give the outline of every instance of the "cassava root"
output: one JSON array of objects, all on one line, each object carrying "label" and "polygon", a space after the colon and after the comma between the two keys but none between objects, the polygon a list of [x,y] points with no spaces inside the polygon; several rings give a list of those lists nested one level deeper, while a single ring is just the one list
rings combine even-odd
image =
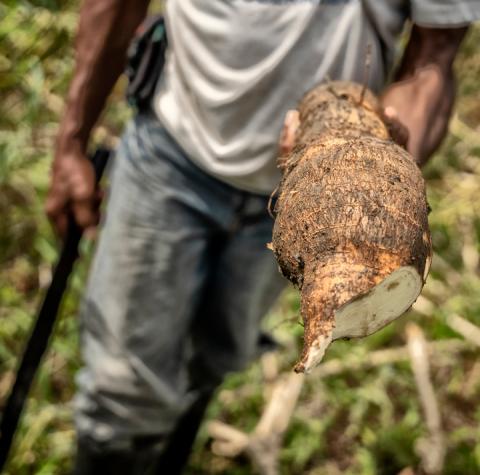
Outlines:
[{"label": "cassava root", "polygon": [[375,332],[405,312],[414,302],[420,293],[429,270],[431,259],[431,242],[427,216],[428,212],[424,182],[419,168],[410,155],[392,141],[377,99],[369,90],[362,94],[362,85],[345,82],[329,82],[310,91],[299,104],[299,125],[293,150],[277,161],[283,175],[278,191],[273,236],[271,245],[283,274],[301,290],[301,311],[304,322],[304,349],[294,371],[306,373],[320,362],[329,344],[339,338],[362,337]]}]

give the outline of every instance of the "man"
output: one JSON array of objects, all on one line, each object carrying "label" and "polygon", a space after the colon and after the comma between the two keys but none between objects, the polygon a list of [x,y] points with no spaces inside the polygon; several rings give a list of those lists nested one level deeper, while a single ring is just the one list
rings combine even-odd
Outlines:
[{"label": "man", "polygon": [[[260,350],[259,321],[284,286],[273,258],[264,245],[270,240],[272,222],[266,212],[268,197],[280,179],[275,164],[283,118],[309,88],[326,77],[363,82],[367,48],[371,49],[370,87],[382,94],[386,115],[404,124],[409,132],[407,148],[422,165],[444,138],[455,94],[452,64],[469,24],[480,16],[480,1],[466,0],[363,0],[170,0],[166,2],[168,58],[149,114],[140,114],[129,124],[115,160],[110,198],[81,313],[83,351],[86,368],[80,373],[76,418],[79,445],[76,468],[78,474],[180,473],[185,457],[165,448],[192,438],[198,423],[208,398],[227,372],[241,370]],[[126,49],[149,4],[147,0],[84,0],[77,43],[77,62],[57,143],[47,210],[58,232],[64,234],[69,211],[81,226],[88,229],[97,225],[99,194],[94,185],[94,173],[85,155],[91,131],[114,84],[123,69]],[[392,84],[383,90],[391,71],[396,41],[408,17],[413,22],[410,38]],[[292,147],[296,115],[289,113],[286,120],[282,149]]]}]

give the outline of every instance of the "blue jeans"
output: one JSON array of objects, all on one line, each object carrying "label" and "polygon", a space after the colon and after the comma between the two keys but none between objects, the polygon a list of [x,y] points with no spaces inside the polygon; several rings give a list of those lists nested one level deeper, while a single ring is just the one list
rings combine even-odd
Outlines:
[{"label": "blue jeans", "polygon": [[105,444],[123,444],[135,437],[170,433],[179,418],[204,390],[217,386],[227,372],[240,370],[259,353],[260,321],[284,286],[273,255],[265,246],[271,239],[272,221],[266,210],[268,197],[249,193],[233,188],[210,176],[195,166],[153,116],[143,115],[135,118],[127,128],[114,163],[105,221],[100,236],[81,310],[82,348],[85,366],[79,374],[76,402],[76,421],[78,432]]}]

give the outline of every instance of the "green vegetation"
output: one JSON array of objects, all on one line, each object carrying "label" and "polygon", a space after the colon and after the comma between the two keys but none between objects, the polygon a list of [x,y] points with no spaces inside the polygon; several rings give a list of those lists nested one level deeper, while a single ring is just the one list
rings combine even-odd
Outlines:
[{"label": "green vegetation", "polygon": [[[4,0],[0,7],[0,405],[7,394],[17,362],[32,323],[32,319],[59,249],[43,213],[54,135],[73,62],[71,44],[77,21],[77,2],[72,0]],[[458,337],[445,321],[454,312],[480,326],[480,285],[479,262],[480,221],[480,101],[480,28],[470,33],[458,62],[459,100],[451,134],[425,171],[429,186],[430,220],[436,257],[423,295],[432,303],[423,314],[413,311],[378,334],[361,341],[337,342],[331,346],[326,360],[345,357],[365,360],[375,350],[405,345],[405,323],[412,320],[419,324],[430,341]],[[421,460],[416,450],[418,438],[426,435],[427,431],[410,365],[407,360],[321,378],[309,376],[280,453],[282,474],[335,474],[394,475],[407,466],[417,468]],[[75,275],[47,357],[38,376],[17,439],[7,474],[67,474],[75,444],[70,400],[74,391],[74,375],[79,365],[76,309],[93,245],[84,242],[84,258]],[[480,474],[480,367],[475,347],[459,354],[441,354],[432,359],[432,378],[440,405],[448,446],[445,475]],[[258,363],[242,374],[232,375],[224,384],[209,411],[209,417],[219,419],[248,432],[255,426],[263,406],[262,368]],[[297,293],[289,290],[265,322],[284,346],[279,356],[282,369],[289,370],[298,355],[302,328],[294,319],[298,314]],[[229,460],[212,454],[205,427],[197,442],[189,473],[193,475],[212,474],[245,475],[253,473],[247,458]],[[117,134],[129,111],[121,101],[121,84],[96,139]]]}]

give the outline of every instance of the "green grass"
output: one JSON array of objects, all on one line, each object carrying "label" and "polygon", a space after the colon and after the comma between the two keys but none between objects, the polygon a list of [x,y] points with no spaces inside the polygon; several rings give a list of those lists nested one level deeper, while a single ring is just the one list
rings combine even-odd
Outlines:
[{"label": "green grass", "polygon": [[[53,139],[72,65],[71,39],[77,22],[76,1],[41,0],[20,2],[5,1],[0,6],[0,402],[5,398],[36,309],[58,248],[43,212]],[[477,110],[480,98],[480,28],[471,33],[458,60],[459,98],[451,134],[425,170],[431,207],[430,222],[436,256],[424,294],[434,305],[428,315],[412,312],[380,332],[362,341],[336,342],[325,359],[367,358],[372,351],[405,345],[405,323],[412,320],[422,327],[429,341],[458,337],[446,324],[446,317],[455,312],[480,326],[480,285],[478,256],[480,235],[480,115]],[[427,433],[410,365],[408,361],[321,378],[313,373],[307,380],[280,454],[281,474],[301,474],[394,475],[407,466],[417,468],[421,460],[415,448],[419,439]],[[91,246],[85,245],[83,262],[77,269],[48,354],[35,383],[7,472],[11,475],[68,473],[74,445],[70,400],[74,391],[74,375],[80,364],[76,310],[86,273]],[[445,475],[464,475],[480,473],[480,411],[477,406],[480,395],[480,368],[476,362],[478,352],[473,350],[456,355],[444,354],[432,360],[432,378],[440,404],[448,445]],[[264,405],[261,365],[255,364],[245,372],[229,377],[209,409],[208,418],[222,420],[248,432],[254,428]],[[282,371],[289,371],[298,354],[303,329],[296,321],[299,310],[297,292],[290,289],[267,318],[266,325],[284,346],[278,357]],[[253,473],[247,458],[231,460],[213,455],[205,426],[198,438],[188,473],[192,475],[212,474],[245,475]],[[99,136],[118,132],[129,112],[120,99],[122,93],[119,85]]]}]

